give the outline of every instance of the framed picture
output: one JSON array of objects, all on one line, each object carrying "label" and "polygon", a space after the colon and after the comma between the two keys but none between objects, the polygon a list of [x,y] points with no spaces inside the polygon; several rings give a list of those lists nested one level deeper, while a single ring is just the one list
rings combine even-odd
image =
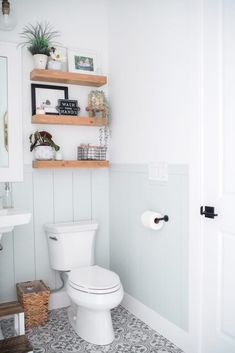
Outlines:
[{"label": "framed picture", "polygon": [[45,114],[52,115],[57,115],[59,114],[56,108],[58,104],[58,100],[61,99],[68,99],[68,87],[62,86],[47,85],[37,84],[31,84],[32,109],[32,115],[36,115],[36,108],[40,108],[44,109],[45,113]]},{"label": "framed picture", "polygon": [[96,74],[97,66],[97,61],[96,54],[94,53],[84,51],[80,50],[68,50],[68,68],[70,72],[82,73],[91,74]]}]

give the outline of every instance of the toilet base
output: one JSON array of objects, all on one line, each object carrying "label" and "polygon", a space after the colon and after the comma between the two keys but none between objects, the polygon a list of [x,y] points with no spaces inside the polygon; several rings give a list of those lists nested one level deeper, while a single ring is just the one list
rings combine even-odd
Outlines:
[{"label": "toilet base", "polygon": [[69,320],[77,334],[83,339],[88,342],[93,344],[100,345],[107,345],[113,342],[114,338],[114,333],[112,323],[111,314],[110,310],[97,311],[88,309],[84,307],[78,306],[75,315],[74,308],[70,307],[68,312]]}]

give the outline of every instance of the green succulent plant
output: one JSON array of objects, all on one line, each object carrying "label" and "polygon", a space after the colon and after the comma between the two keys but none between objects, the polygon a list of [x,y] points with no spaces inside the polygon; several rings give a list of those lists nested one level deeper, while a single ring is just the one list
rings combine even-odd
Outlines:
[{"label": "green succulent plant", "polygon": [[56,145],[54,141],[52,139],[52,135],[46,131],[36,131],[30,135],[29,138],[30,145],[30,149],[31,153],[33,151],[35,147],[40,146],[50,146],[56,150],[54,151],[58,151],[60,148],[60,146]]},{"label": "green succulent plant", "polygon": [[59,32],[54,30],[53,29],[49,24],[48,22],[38,22],[34,25],[30,24],[25,26],[20,34],[21,38],[23,38],[25,41],[21,43],[23,46],[27,46],[27,48],[30,52],[32,55],[39,54],[43,54],[49,56],[50,54],[51,48],[53,45],[52,41],[57,37],[59,36]]}]

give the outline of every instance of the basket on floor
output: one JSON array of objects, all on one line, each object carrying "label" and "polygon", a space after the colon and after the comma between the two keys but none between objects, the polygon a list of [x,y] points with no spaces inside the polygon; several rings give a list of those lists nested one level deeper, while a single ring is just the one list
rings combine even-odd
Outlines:
[{"label": "basket on floor", "polygon": [[24,308],[25,318],[25,324],[26,328],[29,328],[45,324],[48,320],[48,304],[50,292],[50,289],[45,285],[43,281],[39,280],[25,282],[21,283],[17,283],[16,285],[18,300]]}]

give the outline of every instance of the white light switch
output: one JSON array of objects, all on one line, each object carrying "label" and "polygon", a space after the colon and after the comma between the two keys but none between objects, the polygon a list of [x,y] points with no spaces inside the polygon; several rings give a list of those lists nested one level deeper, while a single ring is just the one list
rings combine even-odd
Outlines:
[{"label": "white light switch", "polygon": [[150,163],[148,166],[148,176],[149,180],[160,181],[168,181],[168,164],[164,162],[157,162],[155,163]]}]

